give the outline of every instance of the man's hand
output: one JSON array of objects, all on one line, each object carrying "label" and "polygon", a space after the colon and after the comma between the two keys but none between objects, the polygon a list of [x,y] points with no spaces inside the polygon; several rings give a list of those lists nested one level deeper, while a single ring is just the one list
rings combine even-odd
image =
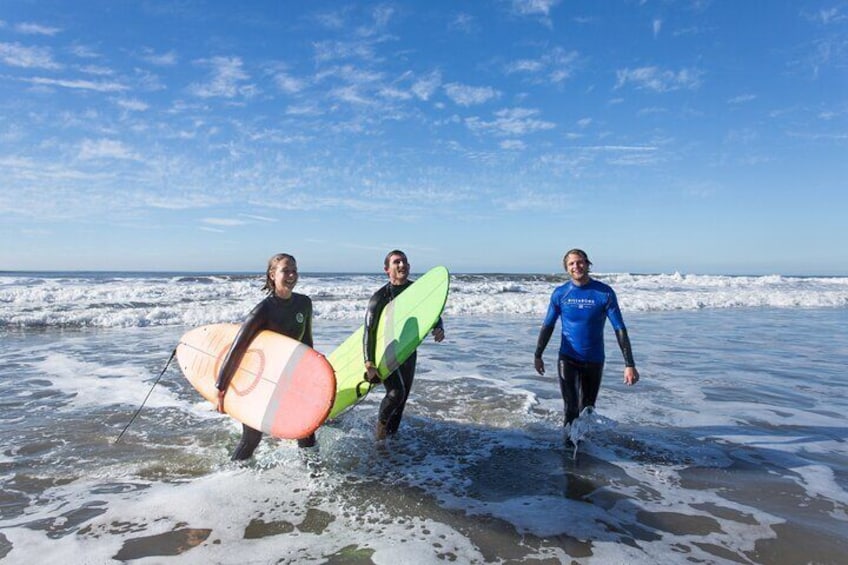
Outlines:
[{"label": "man's hand", "polygon": [[540,357],[535,357],[534,359],[534,363],[535,369],[539,375],[544,375],[545,373],[545,367],[543,359]]},{"label": "man's hand", "polygon": [[381,382],[380,376],[378,371],[376,367],[371,361],[365,363],[365,367],[366,371],[364,375],[364,379],[368,382],[372,384],[377,384]]},{"label": "man's hand", "polygon": [[624,382],[626,385],[631,386],[637,383],[639,379],[639,374],[635,367],[625,367],[624,372]]},{"label": "man's hand", "polygon": [[437,343],[443,341],[444,337],[444,332],[443,328],[434,328],[432,332],[434,339]]}]

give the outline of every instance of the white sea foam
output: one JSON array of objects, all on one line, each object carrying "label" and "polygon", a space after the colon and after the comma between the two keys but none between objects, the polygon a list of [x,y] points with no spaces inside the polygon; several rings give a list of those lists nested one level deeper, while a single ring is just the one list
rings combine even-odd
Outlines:
[{"label": "white sea foam", "polygon": [[[133,546],[145,556],[138,562],[227,562],[286,563],[339,561],[476,563],[525,560],[592,563],[656,563],[675,558],[704,562],[774,562],[764,548],[779,538],[775,551],[787,551],[813,538],[807,559],[835,563],[845,553],[827,541],[840,538],[846,522],[844,396],[845,334],[842,313],[830,307],[801,312],[795,307],[629,312],[627,318],[642,379],[634,388],[622,384],[622,361],[608,328],[608,359],[596,413],[597,421],[576,462],[563,452],[562,405],[554,363],[555,346],[547,350],[548,374],[539,377],[532,368],[539,317],[470,315],[448,318],[444,343],[427,340],[419,349],[418,372],[398,438],[376,446],[371,435],[382,394],[379,388],[348,413],[318,430],[319,451],[305,455],[290,442],[263,439],[252,462],[240,468],[227,459],[241,432],[238,423],[213,411],[172,366],[120,443],[113,440],[149,390],[184,327],[66,328],[6,332],[0,346],[5,411],[2,418],[4,512],[0,519],[0,548],[6,563],[28,562],[34,552],[43,563],[65,563],[70,552],[93,564],[131,558]],[[338,344],[357,323],[341,318],[319,324],[317,335],[329,347]],[[197,541],[208,532],[209,537],[175,557],[155,553],[180,541]],[[368,297],[365,283],[359,299],[336,299],[354,305]],[[552,283],[540,281],[546,295]]]},{"label": "white sea foam", "polygon": [[[106,327],[197,326],[211,323],[240,321],[262,297],[259,276],[141,275],[114,276],[85,274],[56,275],[42,274],[25,276],[6,274],[0,277],[0,327]],[[597,277],[615,287],[623,312],[741,308],[848,308],[848,277],[817,277],[686,275],[676,273],[648,275],[628,274],[601,274]],[[445,316],[516,315],[543,316],[553,289],[565,279],[561,276],[527,275],[460,275],[453,277]],[[297,290],[313,298],[316,319],[335,320],[361,320],[368,297],[385,279],[376,275],[345,275],[303,274]]]}]

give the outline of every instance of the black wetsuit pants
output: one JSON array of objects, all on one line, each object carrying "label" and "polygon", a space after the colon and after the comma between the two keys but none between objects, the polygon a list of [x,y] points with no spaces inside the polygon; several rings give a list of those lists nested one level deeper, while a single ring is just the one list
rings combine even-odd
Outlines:
[{"label": "black wetsuit pants", "polygon": [[412,385],[416,366],[417,352],[413,352],[411,356],[395,371],[386,378],[383,383],[386,389],[386,394],[381,403],[378,416],[379,423],[386,426],[386,434],[391,435],[396,432],[400,424],[402,416]]},{"label": "black wetsuit pants", "polygon": [[[243,432],[241,440],[235,449],[232,455],[231,460],[235,461],[248,459],[252,456],[262,437],[262,432],[253,428],[243,424]],[[316,441],[314,433],[309,436],[298,440],[298,446],[302,448],[314,446]]]},{"label": "black wetsuit pants", "polygon": [[602,379],[603,363],[586,362],[573,359],[564,355],[560,355],[558,361],[558,373],[561,392],[565,407],[565,415],[564,424],[567,425],[576,418],[586,406],[594,407]]}]

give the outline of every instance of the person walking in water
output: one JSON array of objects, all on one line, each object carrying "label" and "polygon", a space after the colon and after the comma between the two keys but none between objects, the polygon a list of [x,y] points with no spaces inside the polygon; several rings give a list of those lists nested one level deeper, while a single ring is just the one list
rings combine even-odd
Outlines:
[{"label": "person walking in water", "polygon": [[[298,281],[297,262],[292,255],[281,253],[272,256],[268,261],[263,289],[267,293],[267,297],[256,305],[243,323],[222,363],[216,384],[218,391],[218,399],[217,410],[223,414],[227,390],[238,366],[254,337],[264,330],[269,330],[300,341],[310,347],[313,347],[312,324],[312,301],[308,296],[292,292]],[[243,435],[232,455],[232,460],[242,460],[249,459],[261,440],[262,432],[243,423]],[[298,441],[298,447],[310,447],[315,445],[315,433]]]},{"label": "person walking in water", "polygon": [[624,383],[633,386],[639,379],[639,374],[635,366],[629,337],[619,307],[616,295],[611,287],[590,277],[590,268],[592,264],[584,250],[572,249],[566,253],[563,259],[563,265],[571,280],[553,290],[546,314],[539,333],[534,358],[535,369],[541,376],[546,372],[542,355],[554,331],[557,319],[561,321],[561,340],[558,359],[558,378],[565,409],[564,423],[568,433],[571,424],[586,407],[594,407],[600,387],[605,358],[603,333],[606,320],[610,320],[624,359]]},{"label": "person walking in water", "polygon": [[[372,384],[381,382],[375,361],[378,323],[383,309],[414,282],[409,279],[410,267],[406,254],[399,250],[391,250],[384,259],[384,270],[390,281],[373,294],[367,307],[363,339],[363,350],[366,372],[365,378]],[[397,432],[412,385],[416,366],[417,352],[413,352],[408,359],[404,362],[383,381],[386,391],[379,410],[375,436],[378,441]],[[431,331],[436,342],[440,342],[445,338],[441,317]]]}]

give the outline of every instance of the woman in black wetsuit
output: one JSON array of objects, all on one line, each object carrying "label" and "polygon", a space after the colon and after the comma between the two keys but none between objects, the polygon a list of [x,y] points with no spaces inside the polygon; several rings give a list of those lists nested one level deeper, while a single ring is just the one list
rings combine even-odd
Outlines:
[{"label": "woman in black wetsuit", "polygon": [[[270,330],[300,341],[310,347],[313,347],[312,326],[312,301],[308,296],[292,292],[298,281],[298,273],[296,259],[288,254],[279,253],[269,258],[263,290],[269,293],[267,297],[254,307],[243,324],[222,363],[216,384],[219,391],[217,410],[223,414],[226,392],[237,367],[253,338],[262,330]],[[243,424],[243,435],[232,456],[232,460],[244,460],[250,458],[261,440],[262,432]],[[311,436],[298,440],[299,447],[312,447],[315,443],[314,432]]]}]

